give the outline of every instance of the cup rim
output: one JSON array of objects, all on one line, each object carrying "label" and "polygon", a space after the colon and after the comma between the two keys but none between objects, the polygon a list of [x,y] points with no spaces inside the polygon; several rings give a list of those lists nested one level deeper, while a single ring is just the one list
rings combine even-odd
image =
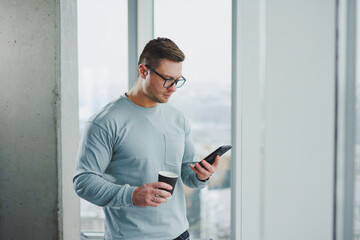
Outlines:
[{"label": "cup rim", "polygon": [[175,173],[167,171],[159,171],[159,174],[166,177],[173,178],[178,178],[179,175]]}]

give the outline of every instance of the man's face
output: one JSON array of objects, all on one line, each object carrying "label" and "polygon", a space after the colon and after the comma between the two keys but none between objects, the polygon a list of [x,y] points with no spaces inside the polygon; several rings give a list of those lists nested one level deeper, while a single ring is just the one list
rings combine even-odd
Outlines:
[{"label": "man's face", "polygon": [[[145,95],[151,100],[156,103],[167,103],[171,96],[176,90],[176,86],[175,84],[169,88],[163,88],[164,83],[164,79],[156,74],[151,72],[150,69],[147,69],[148,75],[147,73],[146,79],[143,83],[143,87]],[[182,75],[182,63],[176,62],[169,60],[165,59],[161,61],[159,66],[154,70],[167,79],[179,79]]]}]

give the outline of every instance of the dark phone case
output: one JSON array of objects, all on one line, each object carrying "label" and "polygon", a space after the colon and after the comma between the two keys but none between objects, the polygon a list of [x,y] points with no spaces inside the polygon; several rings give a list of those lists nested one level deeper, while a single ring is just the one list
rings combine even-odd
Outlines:
[{"label": "dark phone case", "polygon": [[[232,148],[232,146],[230,145],[223,145],[225,146],[221,146],[217,149],[211,153],[206,157],[203,159],[205,160],[211,164],[213,164],[213,163],[215,160],[216,155],[222,156],[223,154]],[[205,167],[200,163],[202,162],[198,163],[203,167]]]}]

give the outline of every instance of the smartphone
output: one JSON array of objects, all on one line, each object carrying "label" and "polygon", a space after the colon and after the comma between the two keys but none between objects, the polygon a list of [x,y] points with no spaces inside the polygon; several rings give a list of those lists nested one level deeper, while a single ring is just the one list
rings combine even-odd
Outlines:
[{"label": "smartphone", "polygon": [[[205,160],[212,165],[215,160],[216,155],[222,156],[223,154],[232,148],[232,146],[230,145],[223,145],[225,146],[221,146],[211,153],[206,157],[203,159]],[[202,162],[198,163],[203,167],[205,167],[200,163]]]}]

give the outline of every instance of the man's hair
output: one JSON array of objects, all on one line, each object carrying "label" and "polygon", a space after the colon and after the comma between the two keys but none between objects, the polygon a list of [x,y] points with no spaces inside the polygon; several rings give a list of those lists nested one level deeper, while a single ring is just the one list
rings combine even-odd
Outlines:
[{"label": "man's hair", "polygon": [[151,67],[155,69],[160,65],[161,60],[166,59],[171,60],[176,62],[180,62],[184,61],[185,57],[184,53],[180,50],[178,46],[171,40],[167,38],[160,38],[159,36],[159,38],[149,41],[144,48],[141,54],[138,62],[138,66],[141,64],[147,64]]}]

